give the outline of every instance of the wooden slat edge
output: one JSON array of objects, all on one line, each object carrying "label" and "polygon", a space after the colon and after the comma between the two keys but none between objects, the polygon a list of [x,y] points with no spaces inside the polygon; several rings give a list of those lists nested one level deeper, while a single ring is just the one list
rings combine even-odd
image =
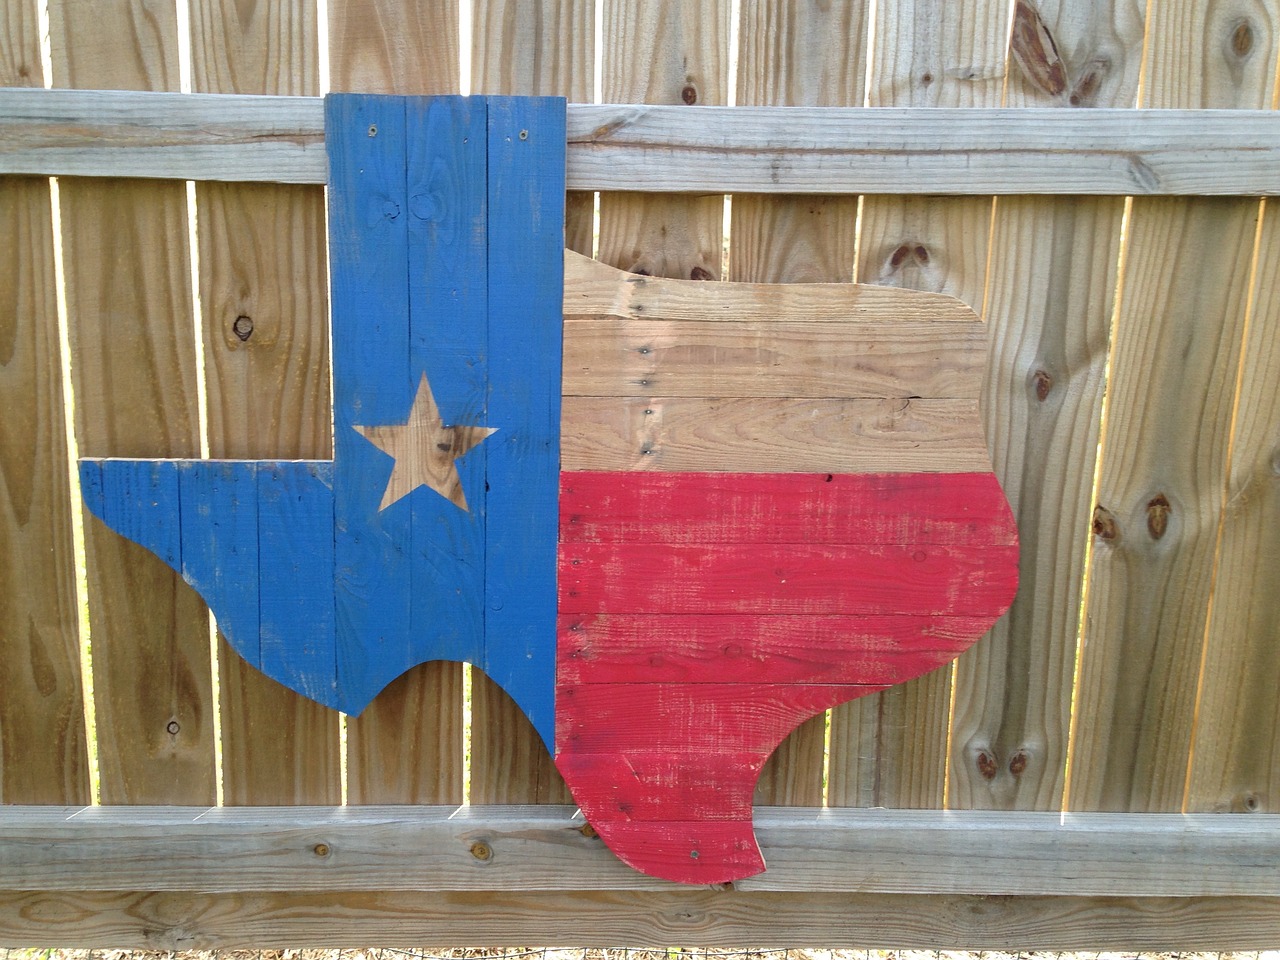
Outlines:
[{"label": "wooden slat edge", "polygon": [[484,947],[555,943],[605,947],[732,946],[759,948],[1029,950],[1217,951],[1268,949],[1280,941],[1280,900],[1265,898],[1089,898],[914,896],[906,895],[749,893],[740,891],[582,892],[481,894],[451,893],[425,898],[417,893],[366,891],[315,894],[247,894],[0,892],[0,947],[142,948],[156,950],[280,948],[363,948],[371,944],[408,948],[445,944]]},{"label": "wooden slat edge", "polygon": [[[700,107],[572,104],[568,112],[568,189],[661,192],[1161,195],[1280,195],[1280,113],[1254,110],[1097,110],[937,108]],[[324,183],[323,107],[319,98],[0,88],[0,173],[314,183]]]},{"label": "wooden slat edge", "polygon": [[[584,824],[571,807],[372,807],[239,808],[99,807],[72,812],[65,808],[0,807],[0,872],[6,887],[20,890],[246,892],[349,890],[660,890],[674,887],[628,869],[582,830]],[[1280,896],[1280,815],[1253,816],[1017,813],[759,808],[756,828],[769,869],[737,886],[744,890],[905,893],[998,896]]]}]

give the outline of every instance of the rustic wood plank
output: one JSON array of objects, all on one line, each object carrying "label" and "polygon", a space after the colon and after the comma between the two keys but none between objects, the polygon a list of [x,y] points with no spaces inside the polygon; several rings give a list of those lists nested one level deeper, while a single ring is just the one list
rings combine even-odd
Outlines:
[{"label": "rustic wood plank", "polygon": [[[473,6],[472,90],[476,93],[535,96],[562,96],[577,102],[590,102],[594,91],[594,30],[595,0],[478,0]],[[472,803],[569,802],[569,793],[555,769],[546,745],[511,698],[480,671],[472,673],[471,783],[470,798]],[[565,246],[590,257],[594,242],[594,195],[572,191],[566,196]]]},{"label": "rustic wood plank", "polygon": [[1276,532],[1280,523],[1280,454],[1276,448],[1275,424],[1280,420],[1280,340],[1274,334],[1280,318],[1280,212],[1268,203],[1260,237],[1252,314],[1247,328],[1232,435],[1226,502],[1219,533],[1214,588],[1206,631],[1205,662],[1187,786],[1187,808],[1194,811],[1251,812],[1274,810],[1280,794],[1280,769],[1275,762],[1280,725],[1277,720],[1277,662],[1273,645],[1280,619],[1280,605],[1274,587],[1280,562]]},{"label": "rustic wood plank", "polygon": [[[323,191],[303,186],[200,183],[196,191],[210,457],[228,459],[323,459],[331,452]],[[220,638],[218,648],[224,796],[231,803],[336,802],[340,797],[337,717],[327,710],[261,675]],[[199,0],[191,5],[192,88],[202,93],[314,96],[319,92],[316,10],[304,0],[281,0],[247,7],[223,0]]]},{"label": "rustic wood plank", "polygon": [[[433,662],[418,665],[397,679],[359,715],[348,721],[348,798],[351,803],[459,803],[463,797],[463,667],[456,663]],[[415,16],[406,21],[400,4],[386,0],[338,0],[329,4],[331,89],[338,91],[396,94],[452,94],[460,89],[458,5],[448,0],[435,0],[415,6]]]},{"label": "rustic wood plank", "polygon": [[[602,60],[604,101],[718,106],[728,101],[729,2],[716,0],[694,5],[664,0],[604,0]],[[698,280],[721,278],[723,253],[723,197],[703,196],[642,197],[603,193],[600,199],[600,260],[631,272]],[[634,190],[634,182],[613,189]]]},{"label": "rustic wood plank", "polygon": [[818,471],[855,472],[983,471],[991,468],[975,400],[752,399],[567,397],[563,405],[562,466],[568,470],[636,470],[762,472]]},{"label": "rustic wood plank", "polygon": [[[195,456],[199,452],[194,344],[185,196],[182,184],[82,180],[62,183],[61,209],[79,451],[85,456]],[[207,615],[198,597],[156,558],[89,519],[86,536],[101,793],[104,802],[211,802],[214,796],[211,683]],[[176,19],[173,13],[150,15],[123,1],[92,7],[60,2],[49,4],[54,83],[93,87],[177,89]]]},{"label": "rustic wood plank", "polygon": [[56,947],[133,947],[156,950],[279,948],[364,948],[370,943],[443,943],[492,947],[563,941],[608,947],[621,943],[665,949],[673,940],[691,946],[858,948],[955,950],[1096,950],[1099,943],[1128,951],[1204,951],[1268,949],[1280,936],[1280,900],[1272,898],[981,897],[700,891],[591,893],[446,893],[426,899],[416,893],[377,892],[286,894],[35,893],[0,892],[0,942],[18,947],[34,941]]},{"label": "rustic wood plank", "polygon": [[[999,109],[995,108],[735,108],[572,104],[569,109],[567,184],[570,190],[624,190],[656,193],[698,191],[783,194],[880,193],[983,195],[1274,195],[1280,192],[1280,119],[1272,111]],[[318,99],[130,92],[4,89],[0,93],[0,173],[302,183],[324,183],[323,108]]]},{"label": "rustic wood plank", "polygon": [[[1004,71],[1003,40],[1007,5],[985,1],[961,5],[929,0],[902,0],[891,15],[876,17],[866,100],[872,106],[953,107],[998,106]],[[866,791],[855,778],[867,766],[859,756],[866,733],[875,729],[876,764],[875,802],[886,806],[943,806],[952,667],[832,712],[828,801],[837,806],[857,801]],[[951,294],[982,314],[991,201],[978,197],[934,199],[867,197],[863,206],[855,277],[860,281]]]},{"label": "rustic wood plank", "polygon": [[[1078,696],[1078,719],[1068,791],[1073,810],[1180,810],[1184,803],[1208,610],[1211,602],[1219,526],[1227,489],[1227,471],[1259,204],[1250,200],[1141,198],[1134,201],[1129,226],[1129,244],[1114,337],[1094,531],[1095,540]],[[1279,36],[1260,19],[1241,18],[1211,3],[1190,0],[1153,7],[1148,26],[1145,107],[1258,107],[1270,104]],[[1197,23],[1196,43],[1185,43],[1187,24]]]},{"label": "rustic wood plank", "polygon": [[399,0],[329,0],[330,89],[337,92],[425,95],[458,93],[459,86],[459,45],[458,4],[449,0],[425,0],[414,4],[413,15],[408,17]]},{"label": "rustic wood plank", "polygon": [[[472,93],[535,96],[560,96],[574,102],[591,102],[594,90],[594,28],[595,0],[477,0],[473,5]],[[566,197],[566,247],[590,257],[594,241],[594,196],[574,191]]]},{"label": "rustic wood plank", "polygon": [[[9,890],[269,892],[341,891],[354,889],[435,891],[670,890],[666,883],[630,870],[585,831],[573,807],[368,807],[245,808],[103,807],[98,808],[6,807],[0,813],[0,859]],[[756,810],[756,820],[769,871],[738,884],[741,891],[845,892],[979,895],[1020,898],[1044,895],[1162,897],[1280,896],[1280,879],[1273,867],[1280,852],[1280,816],[1061,814],[1018,812],[870,810],[810,811],[770,806]],[[472,847],[487,844],[489,857],[479,860]]]},{"label": "rustic wood plank", "polygon": [[[7,412],[0,420],[0,582],[23,586],[21,591],[8,590],[0,601],[0,715],[0,803],[86,803],[91,797],[80,667],[79,622],[76,597],[61,360],[59,350],[49,183],[36,178],[0,178],[0,235],[9,254],[0,264],[0,408]],[[36,3],[9,3],[0,19],[0,85],[41,85],[40,37]]]},{"label": "rustic wood plank", "polygon": [[[992,332],[991,371],[983,404],[995,468],[1018,516],[1022,555],[1021,588],[1008,615],[956,665],[948,802],[951,807],[1061,809],[1082,587],[1123,209],[1120,200],[1073,201],[1043,198],[1001,198],[996,205],[986,314]],[[1143,11],[1129,3],[1051,2],[1018,5],[1006,104],[1021,107],[1064,105],[1119,108],[1135,101],[1142,50]]]}]

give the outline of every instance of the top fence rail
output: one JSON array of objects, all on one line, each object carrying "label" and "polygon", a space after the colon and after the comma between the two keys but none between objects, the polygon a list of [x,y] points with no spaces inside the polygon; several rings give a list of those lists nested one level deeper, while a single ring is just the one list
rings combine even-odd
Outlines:
[{"label": "top fence rail", "polygon": [[[766,194],[1171,195],[1270,196],[1280,194],[1280,112],[1253,110],[1188,110],[925,108],[702,107],[571,104],[568,113],[567,187],[572,190],[635,191],[654,193],[733,192]],[[325,183],[326,174],[322,98],[13,88],[0,90],[0,174],[143,177],[238,182]]]}]

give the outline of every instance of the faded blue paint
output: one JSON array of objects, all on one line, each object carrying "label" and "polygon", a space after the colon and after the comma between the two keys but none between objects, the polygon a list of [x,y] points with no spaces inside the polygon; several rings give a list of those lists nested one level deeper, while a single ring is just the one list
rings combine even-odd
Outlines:
[{"label": "faded blue paint", "polygon": [[[334,461],[227,461],[87,460],[80,463],[85,502],[111,528],[155,552],[202,594],[234,649],[268,675],[320,703],[355,714],[402,672],[427,659],[467,660],[480,666],[522,706],[550,748],[553,735],[565,123],[564,101],[545,98],[417,98],[335,95],[326,98],[326,137],[330,155],[330,255],[334,380]],[[445,424],[495,427],[498,431],[457,461],[469,510],[465,512],[425,487],[379,511],[393,461],[354,428],[405,423],[422,375],[427,375]]]}]

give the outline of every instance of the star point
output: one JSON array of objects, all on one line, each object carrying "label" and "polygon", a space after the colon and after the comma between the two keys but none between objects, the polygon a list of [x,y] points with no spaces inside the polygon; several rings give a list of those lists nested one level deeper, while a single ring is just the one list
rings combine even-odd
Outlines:
[{"label": "star point", "polygon": [[425,373],[421,377],[407,421],[401,425],[355,426],[356,431],[395,460],[395,464],[378,510],[384,510],[420,486],[426,486],[464,511],[469,511],[456,461],[497,431],[497,428],[461,425],[445,426]]}]

